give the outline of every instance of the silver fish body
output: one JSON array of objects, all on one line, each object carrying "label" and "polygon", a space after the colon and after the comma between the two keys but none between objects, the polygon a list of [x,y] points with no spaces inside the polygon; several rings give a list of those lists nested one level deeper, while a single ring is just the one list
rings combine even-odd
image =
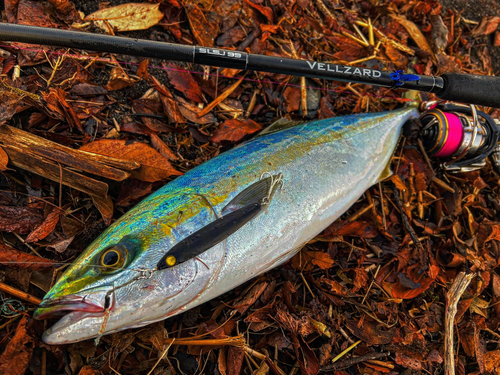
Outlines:
[{"label": "silver fish body", "polygon": [[[396,148],[403,124],[409,119],[418,116],[418,110],[409,107],[391,112],[341,117],[308,123],[257,137],[199,166],[166,185],[136,206],[98,237],[48,293],[36,315],[42,317],[55,311],[68,310],[68,314],[44,333],[43,340],[50,344],[69,343],[148,324],[177,314],[217,297],[250,279],[288,260],[306,243],[322,231],[349,208],[366,190],[380,179]],[[197,230],[213,222],[226,206],[243,190],[266,176],[281,175],[284,183],[276,188],[262,212],[224,240],[193,259],[163,270],[155,270],[158,263],[168,250]],[[127,249],[127,260],[118,272],[107,273],[94,266],[105,250],[117,244]]]}]

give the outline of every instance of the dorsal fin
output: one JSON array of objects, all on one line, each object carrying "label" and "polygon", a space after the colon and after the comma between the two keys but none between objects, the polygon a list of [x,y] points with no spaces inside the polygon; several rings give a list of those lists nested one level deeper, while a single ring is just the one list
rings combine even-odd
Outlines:
[{"label": "dorsal fin", "polygon": [[247,206],[257,203],[262,203],[265,198],[270,198],[272,191],[270,190],[277,186],[272,186],[282,179],[282,174],[277,174],[279,175],[270,176],[266,178],[263,178],[249,186],[242,191],[225,206],[222,210],[221,214],[225,215],[238,209]]},{"label": "dorsal fin", "polygon": [[286,129],[299,125],[303,124],[306,122],[304,121],[296,121],[290,120],[286,118],[281,118],[273,123],[268,127],[258,134],[258,136],[266,135],[269,134],[273,133]]}]

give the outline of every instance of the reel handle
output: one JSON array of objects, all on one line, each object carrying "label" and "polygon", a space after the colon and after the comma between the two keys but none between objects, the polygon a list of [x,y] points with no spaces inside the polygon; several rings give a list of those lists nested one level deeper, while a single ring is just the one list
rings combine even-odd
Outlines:
[{"label": "reel handle", "polygon": [[490,76],[455,73],[446,73],[440,76],[444,81],[444,88],[436,94],[440,99],[464,103],[500,108],[500,77]]}]

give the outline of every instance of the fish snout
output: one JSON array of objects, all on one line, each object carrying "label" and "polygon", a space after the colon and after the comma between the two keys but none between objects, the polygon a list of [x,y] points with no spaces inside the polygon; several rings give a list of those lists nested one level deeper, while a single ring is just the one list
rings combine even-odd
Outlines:
[{"label": "fish snout", "polygon": [[59,317],[68,313],[77,311],[91,313],[103,313],[105,310],[113,307],[114,301],[112,297],[112,293],[113,289],[110,287],[101,287],[92,289],[85,290],[76,294],[67,295],[44,298],[34,314],[34,318],[39,320],[46,319],[50,319],[55,317]]}]

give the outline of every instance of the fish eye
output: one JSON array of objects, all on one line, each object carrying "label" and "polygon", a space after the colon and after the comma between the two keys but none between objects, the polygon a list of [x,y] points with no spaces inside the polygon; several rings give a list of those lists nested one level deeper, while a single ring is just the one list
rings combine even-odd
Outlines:
[{"label": "fish eye", "polygon": [[120,255],[114,250],[108,250],[104,255],[102,261],[103,265],[108,266],[114,266],[118,263]]},{"label": "fish eye", "polygon": [[126,261],[128,257],[128,252],[126,248],[122,246],[112,246],[104,251],[99,258],[99,262],[98,262],[101,267],[101,271],[106,272],[111,272],[116,271],[121,268],[122,268]]}]

